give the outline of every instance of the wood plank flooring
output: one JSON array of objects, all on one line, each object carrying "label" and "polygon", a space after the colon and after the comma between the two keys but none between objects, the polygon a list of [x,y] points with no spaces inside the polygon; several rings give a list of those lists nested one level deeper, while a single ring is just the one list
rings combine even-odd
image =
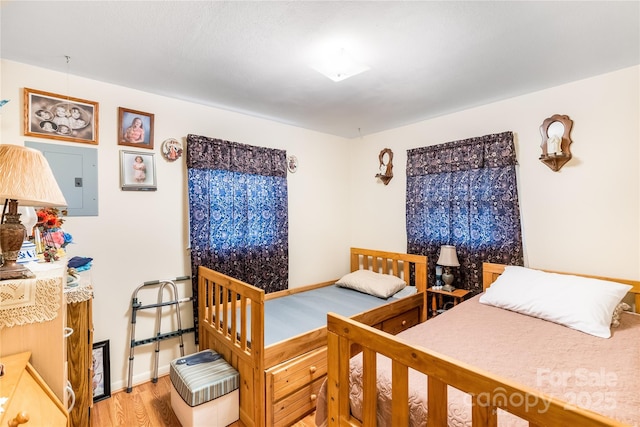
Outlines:
[{"label": "wood plank flooring", "polygon": [[[111,397],[94,404],[90,414],[92,427],[182,427],[171,408],[170,399],[170,389],[171,385],[169,375],[158,378],[158,383],[148,382],[132,388],[131,394],[124,391],[114,393]],[[295,424],[291,427],[315,427],[315,414],[313,413]],[[233,423],[231,427],[243,427],[241,422]]]}]

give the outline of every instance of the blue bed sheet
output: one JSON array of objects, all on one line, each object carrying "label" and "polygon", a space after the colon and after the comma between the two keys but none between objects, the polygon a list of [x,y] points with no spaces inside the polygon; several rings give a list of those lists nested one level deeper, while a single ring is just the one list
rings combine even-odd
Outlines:
[{"label": "blue bed sheet", "polygon": [[265,301],[265,320],[264,335],[265,347],[295,336],[326,325],[328,311],[345,316],[351,316],[397,300],[416,292],[415,286],[407,286],[401,291],[387,299],[379,298],[371,295],[333,285]]}]

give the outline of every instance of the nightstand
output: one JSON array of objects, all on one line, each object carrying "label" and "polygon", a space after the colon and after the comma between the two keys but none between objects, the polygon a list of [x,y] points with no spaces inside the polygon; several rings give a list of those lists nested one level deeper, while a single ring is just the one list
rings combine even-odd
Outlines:
[{"label": "nightstand", "polygon": [[435,289],[431,287],[427,289],[427,297],[431,293],[432,300],[432,304],[431,317],[435,317],[438,313],[438,309],[443,306],[443,296],[447,296],[452,297],[454,306],[463,301],[466,296],[471,292],[463,289],[456,289],[452,292],[441,290]]}]

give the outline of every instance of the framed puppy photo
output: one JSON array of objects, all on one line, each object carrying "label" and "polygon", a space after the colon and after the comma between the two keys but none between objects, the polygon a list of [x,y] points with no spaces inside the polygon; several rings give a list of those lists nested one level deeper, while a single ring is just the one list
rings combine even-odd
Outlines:
[{"label": "framed puppy photo", "polygon": [[98,103],[78,98],[40,91],[24,87],[24,135],[32,136],[98,145]]},{"label": "framed puppy photo", "polygon": [[119,107],[118,110],[118,145],[129,146],[140,148],[150,149],[154,149],[154,114]]},{"label": "framed puppy photo", "polygon": [[120,152],[120,167],[121,189],[127,191],[157,191],[155,157],[154,153],[131,151],[123,151]]}]

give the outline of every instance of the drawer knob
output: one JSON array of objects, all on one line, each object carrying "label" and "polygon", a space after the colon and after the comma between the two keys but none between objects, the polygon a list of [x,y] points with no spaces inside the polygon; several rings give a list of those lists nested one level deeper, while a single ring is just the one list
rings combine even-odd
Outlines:
[{"label": "drawer knob", "polygon": [[405,326],[407,323],[407,321],[405,320],[402,321],[402,326]]},{"label": "drawer knob", "polygon": [[316,372],[317,369],[316,366],[311,366],[309,369],[312,374]]},{"label": "drawer knob", "polygon": [[17,414],[15,418],[11,420],[7,423],[9,427],[16,427],[21,424],[27,423],[28,422],[30,417],[29,416],[27,412],[23,411]]},{"label": "drawer knob", "polygon": [[310,396],[310,400],[313,401],[315,401],[317,399],[317,395],[315,394],[311,394]]}]

